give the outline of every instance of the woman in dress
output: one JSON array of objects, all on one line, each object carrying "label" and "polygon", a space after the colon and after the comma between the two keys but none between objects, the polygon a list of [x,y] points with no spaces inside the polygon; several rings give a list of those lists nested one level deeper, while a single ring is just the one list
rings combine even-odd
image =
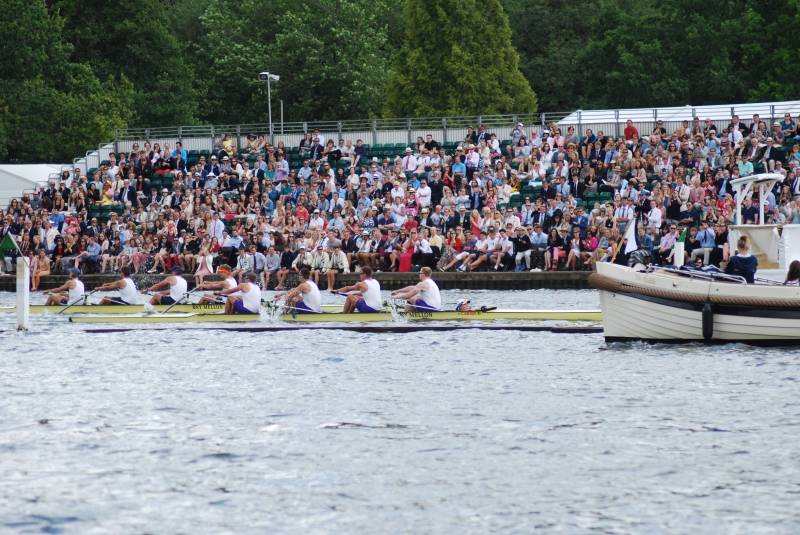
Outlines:
[{"label": "woman in dress", "polygon": [[50,274],[50,259],[46,256],[46,252],[43,248],[38,251],[36,270],[31,272],[31,278],[32,286],[31,291],[37,291],[40,285],[41,277],[46,276]]}]

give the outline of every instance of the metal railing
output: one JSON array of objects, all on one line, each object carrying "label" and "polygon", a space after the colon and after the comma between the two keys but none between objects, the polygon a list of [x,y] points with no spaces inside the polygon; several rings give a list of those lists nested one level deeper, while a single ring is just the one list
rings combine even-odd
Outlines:
[{"label": "metal railing", "polygon": [[[552,122],[557,122],[567,116],[570,112],[531,114],[412,118],[390,118],[338,121],[316,121],[281,123],[274,123],[271,142],[283,141],[286,146],[298,146],[306,133],[318,129],[326,139],[359,139],[370,145],[393,143],[414,144],[417,137],[430,134],[440,143],[463,141],[467,126],[477,128],[484,126],[496,133],[499,139],[506,139],[514,125],[519,121],[528,126],[535,125],[541,127]],[[189,126],[117,130],[114,142],[116,149],[126,151],[131,149],[133,142],[169,143],[174,146],[175,142],[180,141],[186,150],[210,150],[223,133],[230,135],[234,143],[243,146],[249,133],[269,137],[269,123],[244,124]]]}]

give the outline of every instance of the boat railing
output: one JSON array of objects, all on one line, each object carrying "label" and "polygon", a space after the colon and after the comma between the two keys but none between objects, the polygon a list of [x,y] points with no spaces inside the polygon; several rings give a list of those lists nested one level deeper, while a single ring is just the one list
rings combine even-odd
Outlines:
[{"label": "boat railing", "polygon": [[697,270],[683,270],[677,267],[667,266],[649,266],[645,271],[649,273],[658,272],[665,272],[674,275],[688,277],[692,280],[696,279],[705,281],[722,282],[726,282],[740,284],[748,284],[744,277],[737,275],[733,275],[721,272],[713,272]]}]

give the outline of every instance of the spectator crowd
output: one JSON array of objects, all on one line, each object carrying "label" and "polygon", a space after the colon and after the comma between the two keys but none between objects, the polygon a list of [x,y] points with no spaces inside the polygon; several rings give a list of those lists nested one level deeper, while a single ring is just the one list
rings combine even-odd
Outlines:
[{"label": "spectator crowd", "polygon": [[[165,272],[178,264],[200,281],[222,263],[232,266],[237,277],[256,272],[263,287],[282,287],[287,275],[307,266],[315,280],[332,284],[335,276],[368,266],[377,271],[415,271],[424,266],[443,271],[591,269],[594,262],[671,263],[675,241],[686,230],[685,261],[718,266],[729,258],[728,227],[734,223],[738,204],[742,204],[742,223],[759,223],[759,203],[764,204],[765,224],[800,224],[800,127],[789,114],[770,125],[756,115],[747,125],[735,115],[727,125],[695,118],[669,133],[659,120],[651,132],[640,133],[630,120],[619,138],[588,130],[579,135],[572,126],[527,127],[520,123],[499,134],[469,127],[459,143],[440,143],[429,135],[409,147],[366,145],[361,140],[327,139],[320,131],[309,132],[298,147],[268,144],[264,136],[251,134],[241,147],[224,133],[209,151],[186,151],[181,144],[134,143],[130,152],[114,152],[96,170],[65,172],[61,179],[14,199],[0,213],[0,240],[10,233],[19,247],[5,249],[2,274],[11,274],[16,255],[29,256],[34,290],[41,276],[77,267],[85,273],[117,272],[125,265],[137,272]],[[752,191],[739,200],[730,183],[737,178],[768,171],[783,176],[771,191]],[[637,223],[637,250],[625,255],[625,229]]]}]

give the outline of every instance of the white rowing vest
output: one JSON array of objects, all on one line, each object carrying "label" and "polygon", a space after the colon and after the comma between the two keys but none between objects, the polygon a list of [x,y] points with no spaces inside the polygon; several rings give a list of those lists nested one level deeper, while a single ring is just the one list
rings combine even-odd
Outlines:
[{"label": "white rowing vest", "polygon": [[441,311],[441,298],[440,291],[437,284],[431,279],[427,279],[428,286],[428,290],[422,291],[419,294],[420,298],[431,307]]},{"label": "white rowing vest", "polygon": [[367,286],[367,291],[362,294],[366,305],[375,310],[381,310],[381,303],[380,284],[377,280],[369,278],[364,281]]},{"label": "white rowing vest", "polygon": [[254,314],[258,314],[261,306],[261,292],[259,287],[252,283],[248,282],[249,288],[249,292],[241,292],[242,298],[242,303],[245,308]]},{"label": "white rowing vest", "polygon": [[321,312],[321,295],[319,290],[316,284],[310,280],[306,281],[310,288],[308,292],[303,294],[302,302],[310,309],[316,312]]},{"label": "white rowing vest", "polygon": [[176,276],[176,284],[170,287],[170,297],[173,299],[174,303],[177,303],[184,298],[184,294],[186,293],[188,285],[186,280],[180,276]]},{"label": "white rowing vest", "polygon": [[[238,286],[238,282],[233,277],[229,277],[224,280],[228,283],[227,291]],[[229,294],[225,296],[221,296],[226,299],[227,299],[227,297],[231,295],[235,296],[242,295],[242,292],[239,291],[232,294]]]},{"label": "white rowing vest", "polygon": [[122,301],[128,304],[132,305],[136,304],[137,300],[137,289],[134,282],[131,278],[124,278],[123,280],[127,286],[119,289],[119,296]]},{"label": "white rowing vest", "polygon": [[76,283],[74,288],[69,289],[68,294],[68,304],[71,305],[78,303],[82,300],[85,289],[84,284],[82,281],[75,279],[75,283]]}]

